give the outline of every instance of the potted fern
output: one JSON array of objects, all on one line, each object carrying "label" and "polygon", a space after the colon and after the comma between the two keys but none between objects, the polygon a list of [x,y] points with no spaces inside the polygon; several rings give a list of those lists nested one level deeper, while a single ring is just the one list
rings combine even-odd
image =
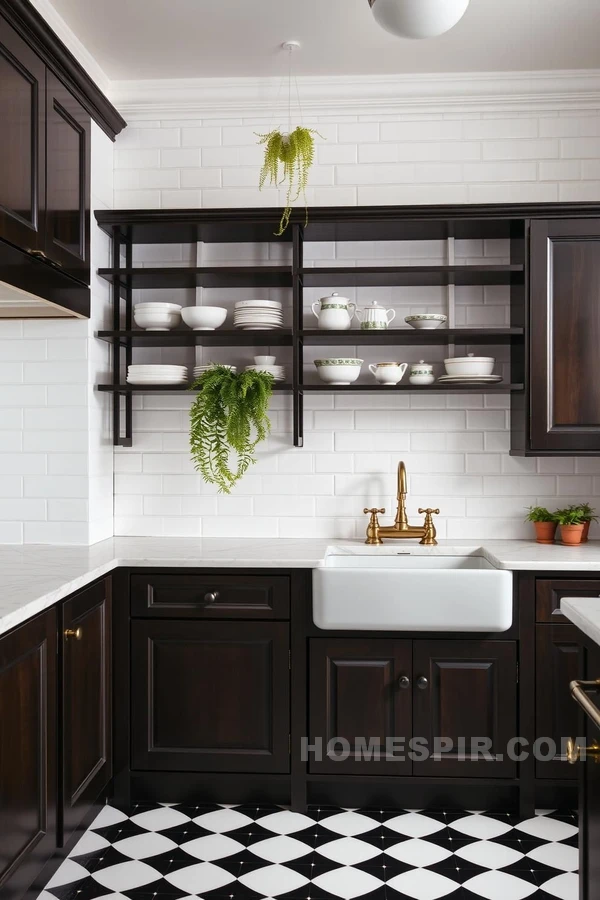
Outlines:
[{"label": "potted fern", "polygon": [[287,187],[286,203],[276,236],[280,236],[285,232],[291,217],[292,205],[301,195],[304,199],[306,214],[306,222],[308,222],[308,208],[306,198],[306,190],[309,172],[315,157],[314,135],[319,133],[312,129],[299,126],[288,134],[277,129],[265,134],[257,134],[260,144],[265,145],[264,160],[259,179],[259,189],[262,190],[268,179],[271,185],[278,186],[285,183]]},{"label": "potted fern", "polygon": [[251,465],[256,462],[254,454],[257,445],[266,438],[270,430],[270,422],[267,414],[274,382],[273,376],[265,372],[255,371],[245,371],[236,375],[229,367],[216,365],[202,373],[192,386],[192,390],[200,391],[190,410],[190,447],[195,466],[207,483],[217,485],[221,493],[229,494],[232,488],[243,476]]},{"label": "potted fern", "polygon": [[554,514],[549,512],[546,508],[537,506],[529,506],[526,520],[533,523],[536,533],[536,542],[544,544],[550,544],[554,543],[556,528],[557,530],[557,522]]},{"label": "potted fern", "polygon": [[585,523],[580,508],[576,506],[572,506],[561,510],[557,510],[554,515],[557,522],[561,529],[561,543],[568,545],[577,545],[582,543]]},{"label": "potted fern", "polygon": [[582,542],[588,542],[590,526],[592,521],[597,522],[599,518],[595,515],[595,511],[588,502],[581,504],[575,504],[568,508],[578,510],[581,519],[584,525]]}]

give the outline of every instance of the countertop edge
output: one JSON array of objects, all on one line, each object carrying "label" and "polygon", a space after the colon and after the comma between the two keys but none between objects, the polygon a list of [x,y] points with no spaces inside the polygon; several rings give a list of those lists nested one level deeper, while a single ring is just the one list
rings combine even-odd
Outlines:
[{"label": "countertop edge", "polygon": [[582,632],[600,646],[600,597],[587,597],[585,598],[563,598],[561,601],[561,610],[566,617]]}]

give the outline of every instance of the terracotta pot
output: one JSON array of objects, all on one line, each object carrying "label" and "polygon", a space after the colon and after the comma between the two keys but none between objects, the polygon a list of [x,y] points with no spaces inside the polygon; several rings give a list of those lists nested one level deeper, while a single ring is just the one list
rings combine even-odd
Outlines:
[{"label": "terracotta pot", "polygon": [[583,542],[584,524],[579,524],[577,525],[561,525],[561,543],[568,545],[577,545]]},{"label": "terracotta pot", "polygon": [[535,522],[534,525],[536,533],[536,542],[544,544],[554,544],[555,534],[557,526],[555,522]]},{"label": "terracotta pot", "polygon": [[584,527],[582,540],[581,542],[583,543],[588,541],[589,533],[591,523],[592,522],[588,521],[584,523]]}]

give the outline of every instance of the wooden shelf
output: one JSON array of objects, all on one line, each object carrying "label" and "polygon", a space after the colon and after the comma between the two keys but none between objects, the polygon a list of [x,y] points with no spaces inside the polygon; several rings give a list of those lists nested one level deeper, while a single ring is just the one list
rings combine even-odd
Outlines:
[{"label": "wooden shelf", "polygon": [[358,393],[367,392],[390,394],[397,392],[438,393],[449,393],[460,392],[481,394],[490,393],[505,393],[518,392],[524,390],[524,385],[517,383],[500,383],[484,385],[437,384],[421,386],[406,384],[400,384],[392,387],[375,383],[369,384],[362,384],[358,384],[333,386],[324,384],[316,384],[302,385],[298,388],[300,392]]},{"label": "wooden shelf", "polygon": [[505,344],[524,335],[524,329],[515,327],[478,329],[453,329],[443,328],[418,330],[407,327],[402,329],[372,330],[329,331],[314,329],[305,329],[298,334],[305,344],[348,345],[409,345],[418,346],[441,345],[450,343],[463,344]]},{"label": "wooden shelf", "polygon": [[292,272],[290,266],[248,266],[186,267],[172,266],[168,267],[124,268],[119,269],[109,268],[99,268],[98,275],[112,284],[117,276],[123,288],[129,285],[132,289],[186,289],[199,287],[210,288],[220,287],[239,288],[252,287],[263,288],[292,286]]},{"label": "wooden shelf", "polygon": [[412,265],[407,266],[304,268],[299,271],[305,287],[430,286],[465,285],[508,285],[523,277],[524,269],[522,265]]},{"label": "wooden shelf", "polygon": [[[148,393],[175,393],[190,394],[199,392],[191,390],[191,384],[182,385],[178,384],[174,385],[142,385],[120,384],[98,384],[97,389],[102,392],[123,394]],[[272,388],[276,391],[292,391],[292,385],[278,382]]]},{"label": "wooden shelf", "polygon": [[140,330],[101,331],[97,333],[98,338],[114,343],[118,341],[123,344],[130,342],[133,346],[154,347],[227,346],[286,346],[292,344],[292,334],[290,330],[280,329],[253,331],[246,331],[239,329],[219,329],[212,332],[208,331],[195,331],[182,329],[165,332],[151,332]]}]

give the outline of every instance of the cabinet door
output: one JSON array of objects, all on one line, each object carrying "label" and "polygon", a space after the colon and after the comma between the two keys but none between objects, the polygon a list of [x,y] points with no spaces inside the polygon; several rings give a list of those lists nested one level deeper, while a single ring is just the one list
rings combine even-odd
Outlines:
[{"label": "cabinet door", "polygon": [[378,775],[387,774],[410,775],[412,768],[407,749],[387,743],[395,740],[408,742],[412,734],[411,666],[412,646],[410,641],[346,639],[319,639],[310,640],[310,744],[318,748],[309,753],[309,771],[315,773]]},{"label": "cabinet door", "polygon": [[530,364],[531,414],[531,450],[600,452],[600,385],[593,375],[600,362],[600,219],[534,221],[531,225],[531,258],[530,311],[531,333]]},{"label": "cabinet door", "polygon": [[41,870],[56,846],[56,618],[54,610],[49,610],[0,639],[0,897],[4,900],[20,898]]},{"label": "cabinet door", "polygon": [[133,769],[209,772],[262,772],[283,773],[289,771],[289,630],[287,623],[172,621],[136,620],[132,626],[132,765]]},{"label": "cabinet door", "polygon": [[569,620],[560,612],[560,605],[563,597],[600,597],[600,580],[576,578],[575,579],[536,579],[536,622],[558,623],[570,624]]},{"label": "cabinet door", "polygon": [[46,196],[47,214],[45,253],[48,257],[68,274],[88,284],[90,279],[90,211],[91,117],[56,77],[48,70],[46,102],[47,122]]},{"label": "cabinet door", "polygon": [[583,724],[579,709],[570,696],[569,685],[572,680],[582,677],[582,663],[576,627],[571,625],[538,625],[536,633],[536,738],[550,738],[557,744],[557,754],[552,760],[536,760],[536,776],[540,778],[577,779],[577,768],[569,765],[562,753],[562,741],[581,736]]},{"label": "cabinet door", "polygon": [[63,810],[65,841],[73,829],[79,825],[89,808],[99,796],[112,777],[111,634],[111,608],[110,581],[106,580],[65,601],[63,607]]},{"label": "cabinet door", "polygon": [[45,150],[45,87],[46,69],[43,63],[0,14],[0,237],[23,249],[44,249]]},{"label": "cabinet door", "polygon": [[[414,736],[426,739],[430,754],[428,758],[414,763],[414,774],[446,777],[516,777],[516,765],[506,755],[508,741],[517,735],[517,662],[516,643],[508,641],[427,641],[415,641],[413,651],[414,691]],[[471,741],[475,738],[488,739],[491,743],[489,752],[494,758],[492,762],[481,758],[470,759]],[[435,751],[435,740],[444,738],[452,741],[453,750],[447,752]],[[461,759],[461,738],[463,749],[467,758]]]}]

